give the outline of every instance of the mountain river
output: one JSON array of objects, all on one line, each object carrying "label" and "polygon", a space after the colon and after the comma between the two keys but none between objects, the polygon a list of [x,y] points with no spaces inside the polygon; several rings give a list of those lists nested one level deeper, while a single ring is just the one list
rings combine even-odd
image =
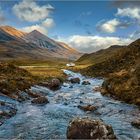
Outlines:
[{"label": "mountain river", "polygon": [[[22,103],[14,102],[18,109],[17,114],[13,117],[7,120],[6,120],[4,124],[0,126],[0,139],[12,140],[21,139],[33,139],[37,140],[46,139],[66,139],[66,132],[69,121],[75,117],[87,117],[101,119],[106,123],[111,125],[118,139],[122,139],[127,140],[132,139],[136,139],[140,138],[140,129],[135,128],[131,125],[131,121],[140,118],[140,110],[136,106],[127,104],[101,95],[100,92],[93,91],[93,88],[101,85],[103,81],[102,79],[87,78],[77,73],[67,70],[63,70],[70,78],[75,77],[79,77],[81,81],[87,80],[91,83],[90,85],[74,84],[68,83],[64,83],[60,89],[56,91],[52,91],[44,87],[36,85],[30,88],[32,91],[46,95],[50,103],[42,106],[40,105],[33,105],[30,100]],[[87,105],[89,104],[93,105],[98,108],[97,111],[91,112],[86,112],[81,110],[76,106],[81,105]],[[9,100],[10,103],[14,101]]]}]

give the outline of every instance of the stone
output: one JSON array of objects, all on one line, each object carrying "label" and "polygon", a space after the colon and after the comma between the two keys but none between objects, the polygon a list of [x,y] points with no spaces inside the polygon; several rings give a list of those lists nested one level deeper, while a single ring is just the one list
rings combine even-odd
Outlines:
[{"label": "stone", "polygon": [[98,109],[94,106],[90,105],[83,106],[79,105],[78,108],[82,109],[80,110],[89,111],[94,111]]},{"label": "stone", "polygon": [[60,88],[61,84],[61,83],[59,79],[52,79],[51,83],[49,84],[49,88],[53,90],[56,90]]},{"label": "stone", "polygon": [[112,139],[117,139],[115,135],[114,134],[113,130],[111,126],[104,123],[103,121],[99,120],[92,119],[88,118],[73,118],[75,119],[71,120],[67,128],[67,139],[109,139],[107,140]]},{"label": "stone", "polygon": [[83,80],[82,85],[89,85],[92,84],[88,81],[84,81]]},{"label": "stone", "polygon": [[93,90],[96,92],[101,92],[101,87],[97,86],[96,88],[95,86]]},{"label": "stone", "polygon": [[30,97],[35,98],[37,98],[41,96],[39,93],[36,93],[30,90],[26,90],[26,91]]},{"label": "stone", "polygon": [[31,103],[36,104],[46,104],[50,102],[48,100],[45,96],[41,96],[41,97],[36,98],[31,101]]},{"label": "stone", "polygon": [[140,119],[136,120],[135,120],[131,122],[131,125],[139,129],[140,129]]},{"label": "stone", "polygon": [[71,78],[70,81],[72,83],[76,83],[80,84],[80,80],[77,76],[77,78]]},{"label": "stone", "polygon": [[61,83],[59,79],[53,78],[55,79],[53,79],[49,82],[43,82],[38,85],[46,87],[52,90],[56,90],[60,89]]}]

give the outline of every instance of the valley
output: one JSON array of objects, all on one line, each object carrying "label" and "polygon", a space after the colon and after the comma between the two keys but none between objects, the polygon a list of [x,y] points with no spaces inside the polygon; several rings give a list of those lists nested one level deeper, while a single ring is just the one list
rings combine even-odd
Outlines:
[{"label": "valley", "polygon": [[58,1],[54,0],[50,1],[44,0],[21,0],[19,1],[0,1],[0,140],[31,140],[66,139],[71,140],[75,139],[109,140],[140,140],[140,25],[140,1],[121,1],[117,0],[109,1]]}]

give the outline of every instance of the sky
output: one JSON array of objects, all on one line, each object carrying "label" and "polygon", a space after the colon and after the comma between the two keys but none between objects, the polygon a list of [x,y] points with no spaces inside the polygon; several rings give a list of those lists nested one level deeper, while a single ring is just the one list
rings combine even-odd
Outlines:
[{"label": "sky", "polygon": [[126,45],[140,37],[140,1],[99,1],[101,0],[95,1],[71,1],[65,0],[61,1],[57,0],[53,1],[53,0],[49,1],[43,0],[44,1],[30,0],[20,0],[16,1],[12,0],[0,0],[0,25],[8,25],[16,28],[25,32],[30,32],[34,30],[37,30],[51,38],[61,41],[65,42],[74,48],[81,52],[91,53],[99,50],[104,49],[112,45]]}]

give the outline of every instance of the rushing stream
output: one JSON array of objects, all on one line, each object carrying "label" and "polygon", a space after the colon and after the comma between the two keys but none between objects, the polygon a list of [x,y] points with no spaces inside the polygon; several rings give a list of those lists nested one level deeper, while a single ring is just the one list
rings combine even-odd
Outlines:
[{"label": "rushing stream", "polygon": [[[30,101],[27,101],[23,103],[18,103],[17,107],[18,109],[17,114],[13,117],[7,120],[4,124],[0,126],[0,139],[34,139],[38,140],[43,139],[66,139],[66,132],[69,121],[73,118],[77,116],[82,117],[88,116],[92,118],[97,118],[101,119],[106,123],[112,125],[114,131],[116,135],[119,139],[136,139],[140,138],[140,129],[137,129],[130,125],[132,120],[140,118],[140,110],[136,106],[130,105],[111,99],[112,98],[102,96],[99,92],[93,92],[93,88],[102,84],[103,80],[99,79],[91,79],[84,77],[79,74],[66,70],[63,71],[70,77],[68,78],[75,77],[79,77],[82,83],[83,80],[87,80],[92,84],[88,85],[74,84],[68,83],[64,83],[60,90],[52,91],[44,87],[39,86],[35,86],[30,89],[35,92],[39,92],[47,96],[50,102],[50,103],[42,106],[36,105],[32,105]],[[79,105],[87,105],[90,104],[98,107],[97,111],[91,112],[85,112],[76,107]]]}]

